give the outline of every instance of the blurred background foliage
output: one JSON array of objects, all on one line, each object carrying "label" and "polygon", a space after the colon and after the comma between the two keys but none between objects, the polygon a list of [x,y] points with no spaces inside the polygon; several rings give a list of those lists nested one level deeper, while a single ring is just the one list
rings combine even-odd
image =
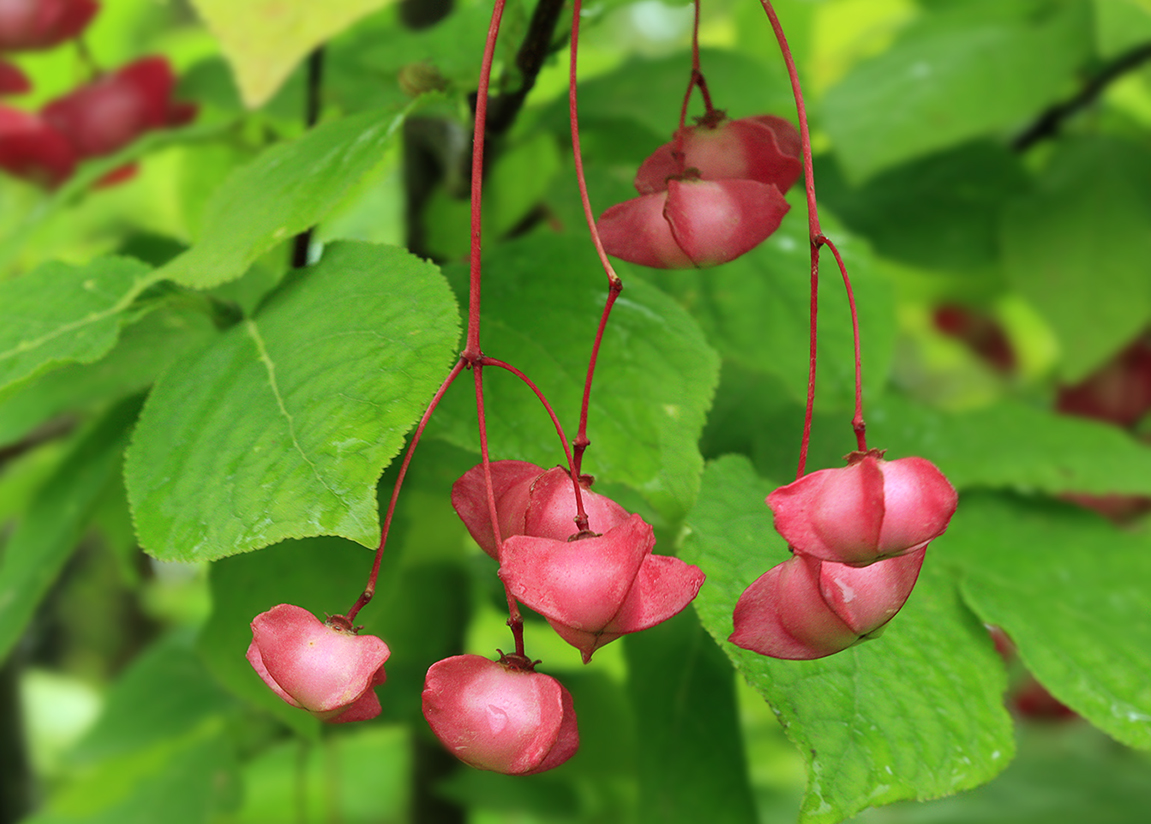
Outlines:
[{"label": "blurred background foliage", "polygon": [[[379,720],[327,728],[269,693],[244,660],[251,617],[281,601],[336,613],[354,601],[369,566],[369,526],[251,526],[241,543],[196,550],[146,502],[165,496],[167,464],[203,466],[230,429],[226,415],[199,445],[176,418],[193,389],[204,409],[221,402],[207,382],[237,320],[352,312],[302,288],[292,268],[293,235],[316,225],[307,257],[348,278],[337,263],[392,243],[440,265],[460,304],[466,301],[468,117],[491,6],[476,0],[282,2],[298,26],[274,19],[267,3],[108,1],[85,37],[86,49],[106,68],[155,52],[169,56],[181,80],[176,97],[200,104],[195,124],[148,135],[52,192],[0,177],[0,320],[68,324],[89,316],[66,284],[91,279],[116,292],[99,335],[0,377],[0,820],[58,824],[182,822],[780,822],[1137,824],[1151,807],[1151,547],[1145,514],[1151,510],[1151,337],[1151,4],[1145,0],[782,0],[777,4],[806,87],[824,228],[845,253],[860,304],[871,442],[896,457],[917,453],[939,464],[964,495],[952,529],[931,551],[920,588],[883,637],[824,662],[769,662],[722,645],[732,597],[783,552],[761,497],[794,473],[806,386],[807,243],[801,192],[779,232],[752,254],[715,270],[667,272],[620,266],[627,288],[604,349],[587,463],[606,491],[655,524],[663,552],[678,548],[710,575],[696,611],[605,648],[588,668],[536,618],[528,621],[529,652],[571,689],[580,714],[581,755],[556,771],[524,780],[465,769],[439,749],[419,714],[423,672],[439,657],[508,645],[496,577],[449,507],[449,484],[477,460],[470,393],[450,393],[412,467],[375,600],[362,617],[393,649]],[[485,200],[485,350],[529,371],[572,424],[601,292],[569,159],[565,7],[526,101],[517,49],[534,32],[532,0],[510,1],[501,35]],[[586,4],[580,57],[582,137],[595,211],[630,197],[635,167],[674,130],[690,66],[691,6],[608,0]],[[703,0],[702,65],[716,103],[732,116],[795,112],[782,62],[758,2]],[[456,336],[450,296],[434,277],[419,302],[438,338],[412,368],[416,388],[386,426],[369,416],[356,433],[376,451],[346,471],[365,519],[375,518],[375,482],[447,367]],[[850,448],[851,333],[841,286],[830,269],[822,281],[820,391],[809,468],[835,466]],[[500,457],[559,462],[550,425],[523,387],[489,377],[493,453]],[[18,106],[33,109],[87,77],[75,48],[14,57],[35,85]],[[172,504],[188,520],[232,526],[206,468]],[[313,402],[387,366],[399,347],[366,364],[340,350]],[[320,122],[308,132],[309,54],[322,65]],[[129,158],[142,161],[135,179],[104,189],[89,184]],[[396,280],[416,280],[419,264],[405,257]],[[394,466],[379,478],[379,499],[390,495]]]}]

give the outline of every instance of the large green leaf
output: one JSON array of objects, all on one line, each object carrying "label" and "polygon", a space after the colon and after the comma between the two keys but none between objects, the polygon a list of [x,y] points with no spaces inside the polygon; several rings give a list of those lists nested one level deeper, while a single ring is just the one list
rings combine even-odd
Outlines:
[{"label": "large green leaf", "polygon": [[67,362],[89,363],[103,356],[112,348],[126,319],[125,312],[153,279],[147,266],[131,258],[99,258],[84,266],[76,266],[60,263],[47,263],[24,276],[0,283],[0,387],[7,386]]},{"label": "large green leaf", "polygon": [[239,277],[262,252],[315,224],[382,160],[385,151],[411,107],[400,112],[393,110],[372,111],[322,124],[295,141],[277,144],[231,175],[208,203],[198,243],[158,271],[159,276],[198,288],[208,288]]},{"label": "large green leaf", "polygon": [[639,786],[638,821],[654,824],[696,824],[702,822],[744,824],[755,819],[755,808],[748,780],[748,767],[744,757],[730,664],[689,610],[660,625],[626,638],[629,698],[637,721],[637,738],[644,743],[637,753]]},{"label": "large green leaf", "polygon": [[1062,349],[1062,373],[1072,383],[1088,373],[1139,333],[1151,317],[1151,281],[1147,276],[1147,260],[1151,258],[1151,192],[1151,154],[1144,147],[1112,138],[1095,136],[1060,141],[1059,150],[1038,182],[1037,191],[1014,202],[1003,218],[1002,237],[1005,270],[1013,285],[1039,309],[1057,333]]},{"label": "large green leaf", "polygon": [[939,4],[902,32],[893,47],[857,65],[825,95],[822,108],[823,121],[849,178],[858,180],[895,163],[983,135],[1018,127],[1049,103],[1072,90],[1075,70],[1091,48],[1090,5],[1082,0],[1055,3],[1044,0],[1004,3],[997,0]]},{"label": "large green leaf", "polygon": [[1109,738],[1082,724],[1049,725],[1043,723],[1019,727],[1019,754],[1002,776],[987,785],[957,796],[925,804],[908,803],[866,812],[852,822],[856,824],[1042,824],[1131,824],[1142,821],[1151,805],[1151,782],[1147,781],[1151,762],[1144,754],[1116,746]]},{"label": "large green leaf", "polygon": [[[678,298],[697,320],[723,356],[748,369],[778,376],[795,398],[804,399],[807,393],[810,304],[810,257],[805,210],[801,207],[790,210],[779,230],[761,246],[726,265],[704,270],[645,271],[643,276]],[[851,279],[860,320],[862,348],[866,359],[863,374],[868,397],[877,397],[885,386],[893,355],[895,336],[894,301],[890,284],[880,275],[873,256],[863,243],[841,231],[829,219],[824,231],[839,247]],[[830,251],[821,253],[817,390],[821,403],[834,407],[850,407],[854,397],[854,354],[851,321],[842,278]]]},{"label": "large green leaf", "polygon": [[954,585],[931,551],[910,601],[878,639],[865,642],[836,655],[813,661],[778,661],[736,647],[726,640],[732,629],[732,611],[741,592],[767,569],[789,556],[784,541],[773,531],[771,513],[762,501],[773,485],[756,477],[747,460],[731,456],[709,464],[696,508],[689,515],[681,557],[700,566],[709,577],[695,603],[702,622],[750,683],[768,700],[788,735],[808,763],[808,786],[801,812],[801,822],[837,822],[865,808],[907,798],[924,799],[972,787],[990,779],[1006,766],[1014,750],[1010,720],[1001,702],[1006,679],[984,627],[960,602]]},{"label": "large green leaf", "polygon": [[450,291],[434,266],[397,248],[348,243],[329,247],[324,259],[271,299],[259,313],[230,330],[213,345],[173,365],[153,389],[128,453],[125,478],[142,547],[165,559],[211,559],[255,549],[289,537],[340,535],[373,547],[379,534],[374,486],[382,470],[401,447],[405,432],[417,419],[447,370],[458,333],[458,313]]},{"label": "large green leaf", "polygon": [[946,539],[946,556],[963,566],[963,595],[984,621],[1003,627],[1015,642],[1026,665],[1052,694],[1119,741],[1151,750],[1151,621],[1151,542],[1145,534],[1124,532],[1093,514],[1065,506],[983,495],[965,497]]},{"label": "large green leaf", "polygon": [[77,545],[101,496],[119,469],[130,426],[139,410],[139,399],[133,398],[118,405],[83,435],[64,457],[36,494],[0,555],[0,660],[6,658],[42,598]]},{"label": "large green leaf", "polygon": [[[637,278],[629,278],[614,309],[603,342],[591,397],[588,432],[591,443],[584,469],[608,482],[632,486],[669,519],[680,518],[694,499],[703,462],[696,446],[718,377],[718,359],[689,315],[664,294]],[[588,358],[606,293],[606,281],[590,243],[580,238],[540,235],[501,247],[486,257],[483,304],[483,347],[485,354],[505,360],[526,373],[544,391],[565,426],[569,439],[575,436]],[[547,466],[563,463],[563,453],[550,420],[529,390],[508,374],[489,368],[485,373],[487,419],[492,459],[521,459]],[[460,386],[434,419],[439,433],[460,447],[478,449],[473,392]]]},{"label": "large green leaf", "polygon": [[205,343],[218,332],[204,312],[187,308],[165,307],[124,329],[119,341],[109,353],[94,363],[70,363],[47,373],[0,391],[0,444],[15,442],[52,417],[70,411],[86,411],[146,388],[168,363],[191,348]]},{"label": "large green leaf", "polygon": [[937,463],[957,488],[983,486],[1024,491],[1142,494],[1151,494],[1151,449],[1114,426],[1090,420],[1059,415],[1014,402],[1003,402],[982,410],[948,414],[890,394],[869,409],[868,424],[869,445],[887,449],[891,459],[917,454]]},{"label": "large green leaf", "polygon": [[237,706],[212,677],[186,637],[175,635],[161,640],[141,654],[118,678],[108,693],[102,713],[68,756],[70,764],[88,764],[148,749],[192,732],[206,719],[231,713]]},{"label": "large green leaf", "polygon": [[207,719],[186,735],[166,739],[148,748],[103,761],[95,768],[84,773],[48,801],[43,810],[25,820],[25,824],[154,824],[160,820],[168,824],[204,824],[218,819],[215,815],[232,800],[234,774],[236,767],[226,726],[221,718]]},{"label": "large green leaf", "polygon": [[929,269],[946,269],[967,274],[974,268],[998,266],[999,217],[1005,205],[1024,190],[1029,182],[1019,155],[992,141],[975,141],[891,168],[853,188],[845,179],[837,161],[821,158],[815,172],[819,196],[851,229],[872,241],[877,252],[886,257]]},{"label": "large green leaf", "polygon": [[310,0],[279,0],[273,3],[237,2],[230,0],[193,0],[193,4],[210,29],[220,42],[221,48],[231,64],[244,101],[250,108],[257,108],[269,99],[286,79],[298,62],[314,49],[364,16],[388,4],[391,0],[329,0],[321,4]]}]

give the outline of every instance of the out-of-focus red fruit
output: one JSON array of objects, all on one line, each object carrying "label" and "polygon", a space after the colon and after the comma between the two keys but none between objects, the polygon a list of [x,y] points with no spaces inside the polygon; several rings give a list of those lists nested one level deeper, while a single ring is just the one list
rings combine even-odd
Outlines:
[{"label": "out-of-focus red fruit", "polygon": [[0,0],[0,51],[20,51],[48,49],[76,36],[85,29],[99,9],[99,4],[93,0]]},{"label": "out-of-focus red fruit", "polygon": [[460,655],[436,662],[427,672],[422,698],[423,713],[434,734],[452,754],[473,767],[514,775],[527,775],[549,770],[567,761],[578,750],[579,738],[575,711],[570,693],[556,679],[531,669],[531,663],[516,656],[504,656],[499,663],[477,655]]},{"label": "out-of-focus red fruit", "polygon": [[[575,518],[577,512],[573,482],[567,470],[558,467],[547,470],[528,462],[504,460],[489,463],[501,537],[505,540],[515,534],[564,540],[576,534]],[[490,519],[485,479],[482,464],[471,468],[453,484],[451,496],[453,506],[473,538],[486,553],[498,560],[499,556]],[[590,491],[590,478],[580,478],[581,497],[591,531],[604,532],[628,519],[627,511],[610,499]]]},{"label": "out-of-focus red fruit", "polygon": [[1011,702],[1020,714],[1030,719],[1044,721],[1066,721],[1078,717],[1076,712],[1065,705],[1053,696],[1045,687],[1032,677],[1028,675],[1026,683],[1012,696]]},{"label": "out-of-focus red fruit", "polygon": [[1060,388],[1056,402],[1056,410],[1065,414],[1092,418],[1109,422],[1124,427],[1131,427],[1151,411],[1151,339],[1146,335],[1142,335],[1096,371],[1077,384]]},{"label": "out-of-focus red fruit", "polygon": [[27,77],[19,67],[0,59],[0,96],[4,96],[24,94],[31,90],[31,84]]},{"label": "out-of-focus red fruit", "polygon": [[518,535],[504,541],[499,574],[514,597],[544,616],[561,637],[580,650],[585,663],[589,662],[595,650],[622,635],[647,629],[679,613],[696,596],[705,576],[699,568],[672,557],[651,554],[656,541],[651,527],[636,514],[601,535],[573,540],[559,540]]},{"label": "out-of-focus red fruit", "polygon": [[49,188],[54,188],[72,175],[76,164],[75,152],[70,143],[47,123],[36,115],[0,105],[0,168],[15,176]]},{"label": "out-of-focus red fruit", "polygon": [[997,371],[1005,373],[1012,372],[1017,364],[1015,353],[1003,327],[994,319],[966,307],[954,304],[947,304],[934,309],[934,324],[940,332],[960,340],[986,363]]},{"label": "out-of-focus red fruit", "polygon": [[664,269],[704,268],[731,261],[760,244],[778,228],[789,207],[777,186],[746,179],[705,180],[696,178],[669,179],[664,190],[629,200],[608,208],[597,221],[605,251],[631,263]]},{"label": "out-of-focus red fruit", "polygon": [[[800,134],[791,123],[770,114],[736,120],[715,119],[678,130],[674,139],[660,147],[641,165],[635,180],[635,187],[640,194],[650,194],[667,190],[669,180],[682,178],[691,169],[703,180],[743,179],[775,186],[784,194],[802,173]],[[677,142],[681,154],[676,156]]]},{"label": "out-of-focus red fruit", "polygon": [[774,513],[774,526],[795,552],[829,561],[861,566],[919,549],[944,532],[957,507],[958,494],[942,473],[930,462],[917,456],[886,462],[880,449],[848,454],[848,467],[816,471],[772,492],[765,500]]},{"label": "out-of-focus red fruit", "polygon": [[812,556],[796,555],[770,569],[749,586],[739,598],[733,614],[734,631],[728,639],[735,645],[770,657],[794,660],[816,659],[839,652],[875,634],[902,608],[915,584],[924,559],[926,547],[908,554],[860,567],[822,561]]},{"label": "out-of-focus red fruit", "polygon": [[126,146],[146,131],[183,125],[191,121],[198,110],[194,104],[173,101],[171,97],[175,84],[175,77],[166,57],[149,57],[141,59],[49,103],[42,111],[43,119],[71,142],[79,158],[86,158],[110,154]]},{"label": "out-of-focus red fruit", "polygon": [[307,711],[324,721],[339,723],[371,719],[380,714],[381,706],[373,688],[385,682],[384,664],[391,652],[382,640],[374,636],[360,636],[341,617],[334,617],[323,623],[306,610],[294,605],[281,604],[256,617],[251,623],[253,638],[245,657],[269,687],[287,703]]}]

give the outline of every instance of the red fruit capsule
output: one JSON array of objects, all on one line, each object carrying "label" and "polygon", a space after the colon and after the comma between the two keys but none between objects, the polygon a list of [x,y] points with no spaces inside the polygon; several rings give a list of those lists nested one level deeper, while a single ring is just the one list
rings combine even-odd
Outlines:
[{"label": "red fruit capsule", "polygon": [[15,176],[49,188],[55,188],[73,174],[77,159],[73,148],[66,139],[36,115],[0,105],[0,168]]},{"label": "red fruit capsule", "polygon": [[19,51],[47,49],[76,36],[85,29],[99,9],[99,4],[93,0],[1,0],[0,5],[0,51]]},{"label": "red fruit capsule", "polygon": [[[489,463],[501,537],[505,540],[516,534],[565,540],[578,532],[574,520],[577,511],[573,483],[566,469],[557,467],[547,470],[529,462],[505,460]],[[473,538],[488,555],[499,560],[489,512],[485,477],[482,464],[471,468],[453,484],[451,497],[453,506]],[[590,491],[590,480],[585,477],[581,481],[581,497],[590,529],[603,533],[627,519],[628,513],[611,499]]]},{"label": "red fruit capsule", "polygon": [[435,735],[452,754],[473,767],[513,775],[527,775],[549,770],[567,761],[578,750],[579,738],[574,705],[570,694],[555,678],[533,671],[530,662],[507,655],[498,663],[478,655],[461,655],[439,661],[428,670],[422,695],[423,714]]},{"label": "red fruit capsule", "polygon": [[195,117],[195,105],[173,101],[171,96],[175,86],[175,77],[166,57],[147,57],[123,67],[48,104],[43,110],[42,117],[72,144],[78,156],[84,158],[108,155],[126,146],[146,131],[187,124]]},{"label": "red fruit capsule", "polygon": [[733,260],[760,244],[778,228],[789,206],[776,186],[751,180],[735,179],[711,181],[699,179],[673,179],[667,181],[664,191],[640,196],[611,207],[600,216],[597,224],[606,252],[627,261],[656,268],[675,269],[713,266]]},{"label": "red fruit capsule", "polygon": [[504,541],[499,574],[513,596],[545,617],[560,636],[580,650],[585,663],[589,662],[595,650],[624,634],[641,631],[679,614],[696,595],[706,577],[699,568],[672,557],[651,554],[656,541],[651,527],[635,514],[601,535],[574,540],[558,540],[520,535]]},{"label": "red fruit capsule", "polygon": [[816,471],[772,492],[765,500],[773,512],[775,527],[795,552],[830,561],[861,566],[922,548],[945,531],[958,503],[957,493],[945,477],[932,463],[916,456],[885,462],[879,449],[848,455],[848,467]]},{"label": "red fruit capsule", "polygon": [[811,556],[796,555],[770,569],[748,587],[739,598],[733,614],[734,630],[729,639],[735,645],[771,657],[795,660],[815,659],[839,652],[875,634],[902,608],[915,584],[927,550],[923,548],[908,554],[861,567],[821,561]]},{"label": "red fruit capsule", "polygon": [[[800,136],[796,128],[784,119],[769,114],[735,120],[720,119],[717,123],[707,122],[677,131],[676,139],[661,146],[641,166],[634,181],[639,194],[656,193],[667,189],[669,179],[682,178],[690,168],[703,180],[744,179],[776,186],[783,194],[794,184],[802,172]],[[677,141],[680,154],[676,155]]]},{"label": "red fruit capsule", "polygon": [[322,623],[308,611],[293,605],[281,604],[256,617],[251,624],[253,639],[245,657],[269,687],[287,703],[307,711],[324,721],[340,723],[374,718],[381,712],[381,706],[373,688],[385,682],[384,664],[390,655],[390,649],[376,636],[360,636],[338,616]]}]

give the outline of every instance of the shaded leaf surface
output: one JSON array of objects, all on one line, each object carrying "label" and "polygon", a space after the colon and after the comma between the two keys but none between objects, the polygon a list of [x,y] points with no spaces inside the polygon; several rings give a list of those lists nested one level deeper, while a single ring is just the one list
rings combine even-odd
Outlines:
[{"label": "shaded leaf surface", "polygon": [[867,412],[869,444],[889,450],[891,459],[919,454],[937,464],[957,488],[984,486],[1024,491],[1151,494],[1151,449],[1112,425],[1061,415],[1010,401],[967,413],[947,414],[889,393]]},{"label": "shaded leaf surface", "polygon": [[25,276],[0,283],[0,387],[4,387],[66,362],[91,362],[106,354],[113,346],[125,321],[124,313],[151,279],[149,267],[130,258],[97,258],[83,267],[54,262],[45,264]]},{"label": "shaded leaf surface", "polygon": [[1070,382],[1076,382],[1135,337],[1151,319],[1151,281],[1147,276],[1147,262],[1151,257],[1151,155],[1142,147],[1112,138],[1089,137],[1065,141],[1037,183],[1037,191],[1014,202],[1003,217],[1002,236],[1005,271],[1013,285],[1038,308],[1057,334],[1061,345],[1063,377]]},{"label": "shaded leaf surface", "polygon": [[[773,236],[751,252],[722,266],[701,270],[641,270],[645,278],[676,297],[686,306],[724,357],[748,369],[778,376],[795,399],[807,398],[808,360],[804,355],[810,320],[810,256],[804,208],[793,208]],[[890,286],[879,274],[873,257],[862,243],[838,231],[830,220],[824,228],[840,250],[852,281],[867,359],[864,375],[867,397],[879,396],[889,373],[895,341],[894,304]],[[854,362],[851,321],[842,279],[829,250],[822,253],[819,293],[818,390],[821,403],[848,408],[854,399]]]},{"label": "shaded leaf surface", "polygon": [[193,247],[158,271],[159,276],[196,288],[208,288],[239,277],[258,256],[279,243],[315,224],[365,175],[381,162],[383,153],[404,120],[407,111],[384,110],[368,112],[322,124],[295,141],[275,145],[246,166],[233,173],[207,204],[201,235]]},{"label": "shaded leaf surface", "polygon": [[265,546],[288,537],[337,534],[374,547],[379,535],[374,485],[446,372],[458,333],[458,313],[449,289],[434,266],[393,247],[347,244],[330,246],[322,262],[306,271],[302,279],[280,291],[255,317],[238,324],[213,345],[176,364],[154,388],[129,451],[125,475],[141,545],[158,557],[169,559],[212,559]]},{"label": "shaded leaf surface", "polygon": [[1131,746],[1151,749],[1151,627],[1151,543],[1145,534],[1123,532],[1093,514],[1065,506],[987,495],[965,497],[947,538],[947,557],[963,567],[963,595],[983,620],[1003,627],[1014,641],[1025,664],[1055,697],[1119,740]]},{"label": "shaded leaf surface", "polygon": [[696,508],[689,515],[681,558],[701,566],[709,578],[694,603],[702,621],[747,680],[766,698],[808,765],[808,784],[800,821],[835,823],[865,808],[907,798],[928,798],[975,786],[990,779],[1006,766],[1014,750],[1010,720],[1001,703],[1006,678],[983,626],[960,603],[952,581],[930,552],[919,581],[906,606],[877,638],[830,657],[813,661],[778,661],[738,648],[726,641],[732,629],[731,614],[740,593],[759,575],[788,556],[784,542],[772,529],[771,513],[762,501],[773,485],[756,477],[746,459],[728,456],[708,466]]},{"label": "shaded leaf surface", "polygon": [[194,347],[202,345],[216,335],[217,331],[203,313],[191,310],[161,309],[125,329],[112,350],[94,363],[71,363],[0,392],[0,444],[11,443],[23,437],[39,425],[64,412],[84,411],[146,388],[175,357]]},{"label": "shaded leaf surface", "polygon": [[[592,393],[588,432],[591,443],[584,469],[608,482],[631,485],[668,518],[680,518],[693,501],[703,463],[696,445],[718,376],[718,360],[691,317],[668,297],[638,278],[631,278],[615,306],[604,338]],[[510,362],[538,384],[553,405],[570,438],[575,436],[588,359],[606,294],[606,282],[591,245],[582,239],[541,235],[502,247],[485,258],[483,337],[484,354]],[[487,416],[492,459],[520,459],[551,467],[565,460],[551,421],[530,391],[507,373],[491,368],[485,370]],[[464,448],[478,450],[473,391],[458,386],[432,421],[441,436]],[[462,289],[464,271],[453,269],[453,281]]]},{"label": "shaded leaf surface", "polygon": [[1051,3],[1038,0],[1010,3],[981,0],[967,3],[936,4],[903,32],[891,48],[855,66],[841,81],[828,91],[822,105],[823,124],[829,133],[849,179],[860,180],[889,165],[979,136],[1019,125],[1073,87],[1074,72],[1091,46],[1090,8],[1086,2]]},{"label": "shaded leaf surface", "polygon": [[643,747],[638,751],[639,821],[665,824],[708,822],[739,824],[755,819],[755,807],[748,781],[748,768],[744,758],[730,664],[701,627],[690,609],[660,625],[625,638],[628,666],[628,691]]},{"label": "shaded leaf surface", "polygon": [[139,409],[140,399],[132,398],[118,405],[88,431],[63,458],[35,496],[0,554],[0,660],[6,658],[42,598],[77,545],[99,500],[121,465],[122,453],[128,439],[129,429]]}]

